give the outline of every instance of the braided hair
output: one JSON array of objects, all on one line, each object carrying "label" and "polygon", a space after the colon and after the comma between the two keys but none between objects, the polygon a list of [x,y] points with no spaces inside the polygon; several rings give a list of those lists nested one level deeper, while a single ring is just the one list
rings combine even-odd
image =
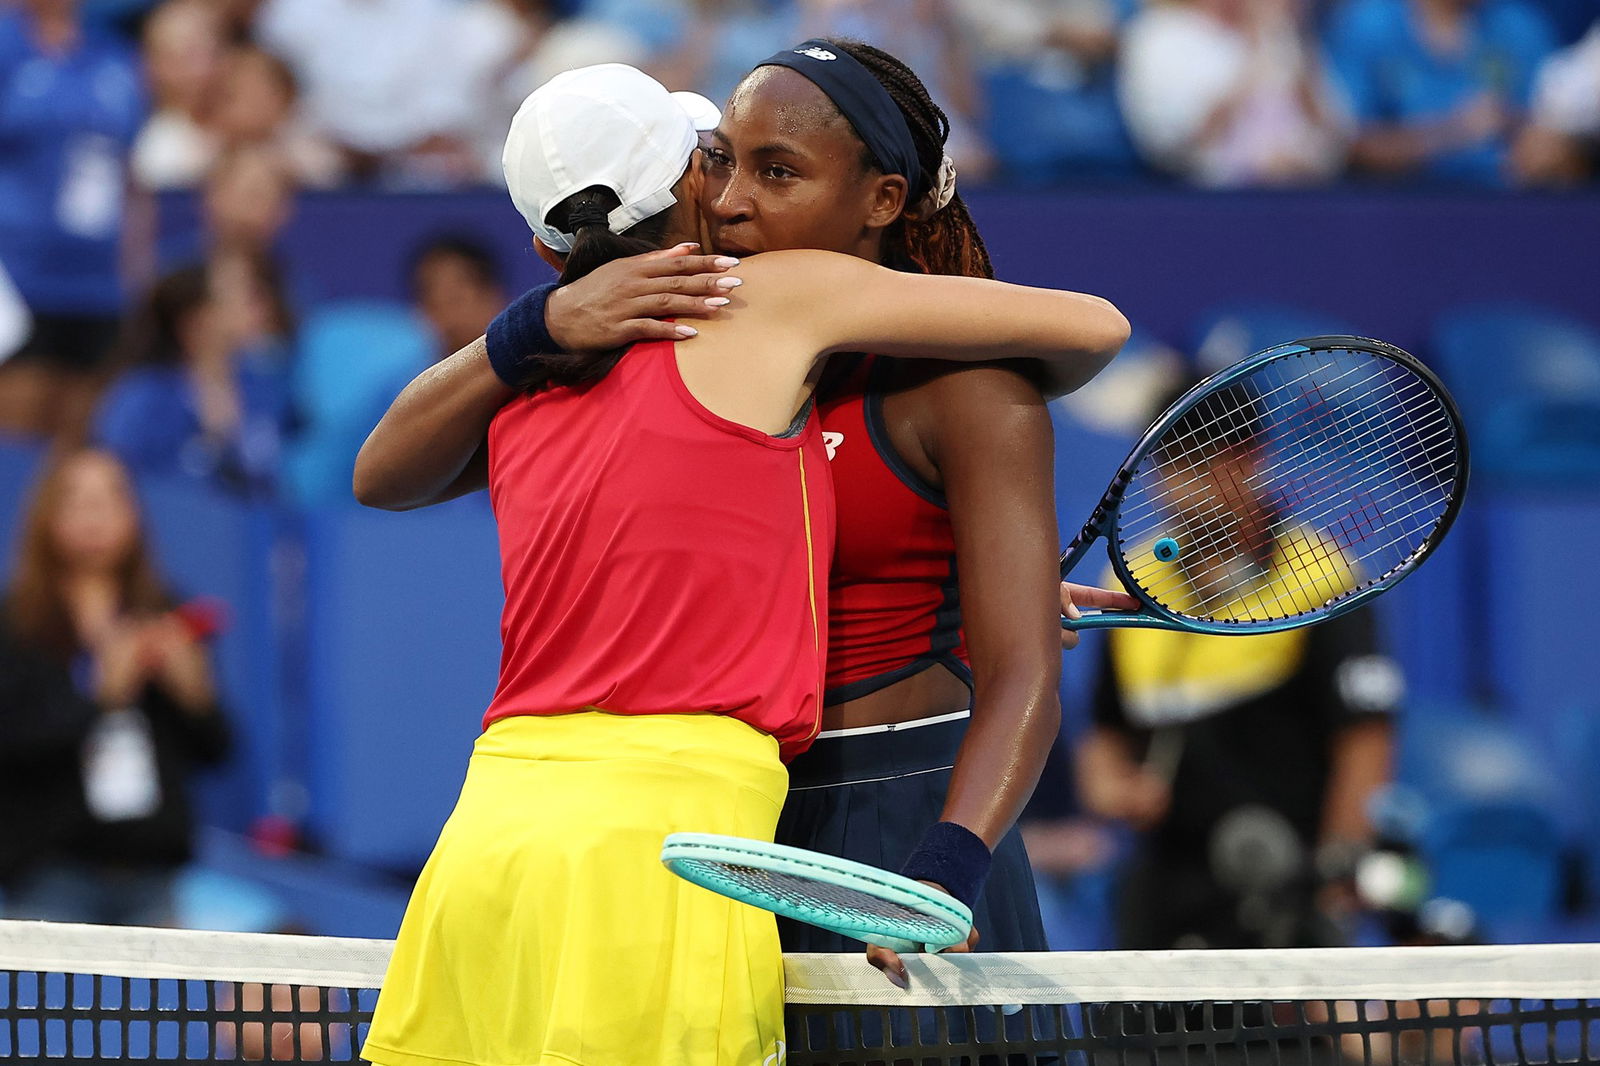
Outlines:
[{"label": "braided hair", "polygon": [[[965,203],[958,192],[945,207],[925,218],[900,218],[886,231],[884,241],[884,264],[897,269],[923,273],[993,278],[994,274],[988,251]],[[829,43],[853,57],[878,79],[902,111],[912,135],[928,189],[936,188],[951,125],[945,113],[933,100],[925,84],[907,65],[883,50],[862,42],[848,39],[829,39]],[[876,169],[877,163],[863,146],[866,166]]]}]

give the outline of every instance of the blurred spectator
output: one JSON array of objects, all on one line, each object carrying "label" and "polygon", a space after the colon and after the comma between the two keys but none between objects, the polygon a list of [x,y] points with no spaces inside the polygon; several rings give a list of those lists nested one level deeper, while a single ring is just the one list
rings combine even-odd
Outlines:
[{"label": "blurred spectator", "polygon": [[291,431],[287,312],[275,272],[263,256],[234,248],[214,254],[206,263],[179,269],[157,283],[130,330],[130,368],[109,387],[94,420],[94,438],[140,474],[180,475],[204,479],[245,494],[269,494],[276,486],[284,437]]},{"label": "blurred spectator", "polygon": [[1114,96],[1112,73],[1121,25],[1135,10],[1136,0],[955,0],[963,29],[976,50],[988,105],[987,132],[1008,178],[1045,183],[1085,171],[1122,172],[1132,169],[1136,161]]},{"label": "blurred spectator", "polygon": [[480,37],[465,33],[461,6],[449,0],[265,0],[256,19],[260,43],[286,60],[304,91],[307,116],[314,128],[346,151],[353,176],[410,186],[451,185],[478,180],[483,176],[469,140],[479,102],[473,95],[481,82],[485,57],[468,49],[486,46]]},{"label": "blurred spectator", "polygon": [[1286,185],[1329,180],[1342,165],[1342,133],[1315,47],[1308,39],[1304,0],[1170,0],[1149,5],[1130,24],[1123,43],[1118,89],[1125,116],[1135,142],[1154,165],[1206,186]]},{"label": "blurred spectator", "polygon": [[228,44],[248,44],[255,39],[255,26],[259,10],[263,7],[264,0],[207,0],[222,21],[224,28],[224,37]]},{"label": "blurred spectator", "polygon": [[215,249],[240,249],[253,254],[270,255],[293,212],[296,185],[281,154],[271,147],[247,144],[230,150],[220,157],[207,176],[202,201],[206,246]]},{"label": "blurred spectator", "polygon": [[410,285],[416,308],[432,328],[437,340],[437,358],[441,359],[467,346],[484,334],[489,323],[505,306],[507,298],[500,266],[486,248],[471,239],[447,236],[431,240],[413,256],[410,272]]},{"label": "blurred spectator", "polygon": [[1511,158],[1518,181],[1525,184],[1567,185],[1577,183],[1593,173],[1597,146],[1600,146],[1600,21],[1596,22],[1583,39],[1551,56],[1541,68],[1535,86],[1529,124],[1519,136]]},{"label": "blurred spectator", "polygon": [[[458,17],[462,54],[472,57],[468,91],[474,101],[470,124],[461,130],[478,167],[478,180],[502,182],[501,154],[510,120],[527,94],[548,77],[536,78],[529,71],[554,21],[548,0],[464,0]],[[616,59],[611,55],[604,55],[602,61]],[[570,66],[589,65],[586,60]]]},{"label": "blurred spectator", "polygon": [[888,51],[922,75],[935,102],[944,110],[951,124],[947,150],[963,178],[980,182],[991,174],[996,164],[982,131],[986,111],[965,32],[959,26],[949,0],[797,0],[801,20],[797,36],[802,39],[823,36],[855,38]]},{"label": "blurred spectator", "polygon": [[1387,177],[1417,176],[1484,185],[1504,185],[1509,178],[1506,153],[1528,109],[1535,72],[1553,47],[1553,32],[1541,10],[1524,0],[1352,0],[1332,14],[1328,44],[1334,67],[1348,95],[1358,126],[1350,157],[1353,167]]},{"label": "blurred spectator", "polygon": [[214,96],[221,65],[224,25],[215,8],[204,0],[169,0],[152,14],[144,30],[144,61],[154,110],[133,145],[132,172],[142,187],[156,190],[193,187],[199,183],[217,154],[216,138],[208,127],[208,111]]},{"label": "blurred spectator", "polygon": [[[1125,948],[1314,946],[1338,941],[1355,908],[1354,863],[1371,834],[1367,806],[1374,792],[1389,780],[1392,743],[1390,719],[1402,694],[1399,670],[1378,648],[1369,611],[1358,611],[1310,628],[1250,636],[1211,636],[1138,629],[1113,629],[1102,645],[1091,729],[1078,745],[1076,767],[1083,806],[1092,814],[1128,823],[1141,834],[1119,895],[1119,943]],[[1257,426],[1244,416],[1219,422],[1198,414],[1183,431],[1217,437],[1217,456],[1197,464],[1180,457],[1163,473],[1203,510],[1206,535],[1233,545],[1234,558],[1201,567],[1194,552],[1174,564],[1164,597],[1181,604],[1206,599],[1208,612],[1226,616],[1230,597],[1258,595],[1283,573],[1308,564],[1324,574],[1304,531],[1276,522],[1269,505],[1248,489],[1258,457]]]},{"label": "blurred spectator", "polygon": [[104,923],[173,924],[176,874],[191,854],[192,818],[186,790],[190,767],[220,762],[228,747],[228,728],[217,704],[210,657],[202,641],[217,622],[203,611],[177,607],[151,564],[132,487],[123,466],[103,451],[74,451],[51,465],[37,485],[0,620],[0,882],[5,885],[8,917]]},{"label": "blurred spectator", "polygon": [[337,184],[343,174],[343,159],[333,146],[306,126],[298,111],[298,88],[292,72],[283,60],[254,46],[242,45],[231,49],[223,60],[212,119],[216,138],[229,149],[255,145],[275,152],[297,184],[314,188],[327,188]]},{"label": "blurred spectator", "polygon": [[24,351],[0,369],[0,427],[34,435],[73,429],[91,401],[94,378],[114,342],[123,298],[119,258],[127,192],[127,155],[145,113],[137,63],[126,47],[82,25],[75,0],[28,0],[15,8],[0,8],[0,256],[33,314],[34,332]]},{"label": "blurred spectator", "polygon": [[[552,40],[546,48],[551,60],[560,59],[580,44],[586,49],[615,48],[629,44],[646,53],[638,63],[669,87],[694,90],[721,104],[753,66],[780,48],[803,39],[793,3],[788,0],[590,0],[585,4],[582,35]],[[603,26],[608,33],[602,37],[595,32]],[[627,62],[623,56],[605,57]]]}]

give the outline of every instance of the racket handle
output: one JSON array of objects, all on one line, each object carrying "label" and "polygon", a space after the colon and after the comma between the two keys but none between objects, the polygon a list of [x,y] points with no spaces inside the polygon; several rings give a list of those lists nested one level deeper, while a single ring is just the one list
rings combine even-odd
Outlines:
[{"label": "racket handle", "polygon": [[1188,628],[1168,620],[1138,611],[1101,610],[1085,609],[1077,620],[1061,616],[1061,628],[1075,632],[1116,627],[1157,629],[1188,633]]}]

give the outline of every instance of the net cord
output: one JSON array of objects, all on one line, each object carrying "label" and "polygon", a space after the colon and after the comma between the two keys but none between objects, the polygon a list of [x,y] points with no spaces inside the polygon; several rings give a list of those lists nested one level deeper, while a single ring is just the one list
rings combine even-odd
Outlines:
[{"label": "net cord", "polygon": [[[802,1004],[935,1006],[969,1004],[1054,1004],[1066,1002],[1247,1000],[1580,999],[1600,995],[1600,944],[1565,945],[1176,951],[993,953],[904,956],[911,989],[895,988],[859,954],[790,954],[785,957],[787,1000]],[[0,971],[78,973],[122,978],[200,980],[352,988],[379,988],[393,944],[386,940],[92,926],[0,920]]]}]

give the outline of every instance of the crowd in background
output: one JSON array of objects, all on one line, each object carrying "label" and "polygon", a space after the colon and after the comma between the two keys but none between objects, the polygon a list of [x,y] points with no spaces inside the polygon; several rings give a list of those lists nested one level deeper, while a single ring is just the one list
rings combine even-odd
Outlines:
[{"label": "crowd in background", "polygon": [[[22,737],[0,713],[0,767],[47,767],[64,781],[87,742],[99,745],[99,811],[92,792],[64,799],[48,840],[0,841],[0,870],[29,868],[9,884],[16,913],[46,913],[52,900],[113,919],[165,920],[173,870],[188,854],[189,812],[178,803],[187,767],[220,759],[228,744],[201,638],[148,571],[127,475],[194,478],[247,499],[349,500],[349,460],[387,401],[419,369],[475,339],[511,295],[494,255],[469,237],[443,234],[413,251],[407,278],[423,345],[369,344],[393,363],[367,375],[367,399],[324,385],[300,321],[308,306],[277,250],[304,189],[454,190],[498,182],[502,135],[523,95],[561,69],[608,60],[638,64],[669,84],[723,100],[746,71],[773,51],[813,36],[854,36],[883,46],[921,71],[952,121],[951,148],[965,183],[1178,182],[1214,188],[1304,186],[1344,180],[1497,189],[1576,186],[1593,180],[1600,133],[1600,26],[1591,0],[161,0],[0,0],[0,432],[94,445],[51,469],[28,534],[37,558],[11,572],[0,636],[0,707],[49,706],[52,728]],[[1078,769],[1086,811],[1155,832],[1166,823],[1177,779],[1154,786],[1135,772],[1133,731],[1108,710],[1096,735],[1105,749]],[[193,192],[200,222],[191,246],[156,249],[157,193]],[[110,915],[89,895],[110,864],[133,880],[147,912]],[[1370,735],[1383,707],[1354,700],[1328,736]],[[52,626],[53,659],[15,653],[36,625]],[[1064,833],[1029,843],[1064,853],[1101,846]],[[17,608],[16,589],[35,581],[32,608]]]},{"label": "crowd in background", "polygon": [[[7,294],[31,316],[22,356],[0,367],[0,429],[30,435],[84,432],[135,468],[194,472],[249,493],[274,492],[285,442],[305,428],[288,379],[294,278],[283,279],[272,252],[301,189],[448,190],[497,182],[500,139],[520,98],[559,69],[612,59],[639,64],[666,82],[724,100],[742,74],[774,50],[812,36],[847,35],[881,44],[922,72],[952,120],[951,148],[964,182],[1181,181],[1213,187],[1309,185],[1343,178],[1489,187],[1572,185],[1591,178],[1600,119],[1600,26],[1583,0],[163,0],[0,0],[0,335]],[[156,193],[197,192],[204,222],[194,248],[156,251]],[[470,248],[456,257],[481,294],[500,297],[490,262]],[[438,314],[483,318],[493,300],[434,300]],[[105,393],[110,368],[131,368]],[[421,287],[451,282],[434,271]]]},{"label": "crowd in background", "polygon": [[62,54],[73,8],[81,8],[85,40],[65,91],[88,98],[107,92],[110,77],[138,80],[143,93],[115,86],[123,113],[102,132],[130,146],[133,177],[146,189],[194,188],[218,160],[246,148],[267,148],[290,181],[313,189],[373,180],[392,188],[445,188],[498,180],[499,144],[512,112],[526,93],[559,70],[604,60],[638,64],[668,84],[724,100],[743,73],[778,47],[814,36],[847,35],[878,43],[928,75],[933,94],[954,120],[956,160],[969,177],[1052,183],[1088,175],[1168,174],[1199,185],[1225,187],[1318,183],[1349,176],[1429,179],[1488,186],[1567,184],[1589,176],[1600,122],[1600,38],[1588,0],[161,0],[9,0],[4,50]]}]

